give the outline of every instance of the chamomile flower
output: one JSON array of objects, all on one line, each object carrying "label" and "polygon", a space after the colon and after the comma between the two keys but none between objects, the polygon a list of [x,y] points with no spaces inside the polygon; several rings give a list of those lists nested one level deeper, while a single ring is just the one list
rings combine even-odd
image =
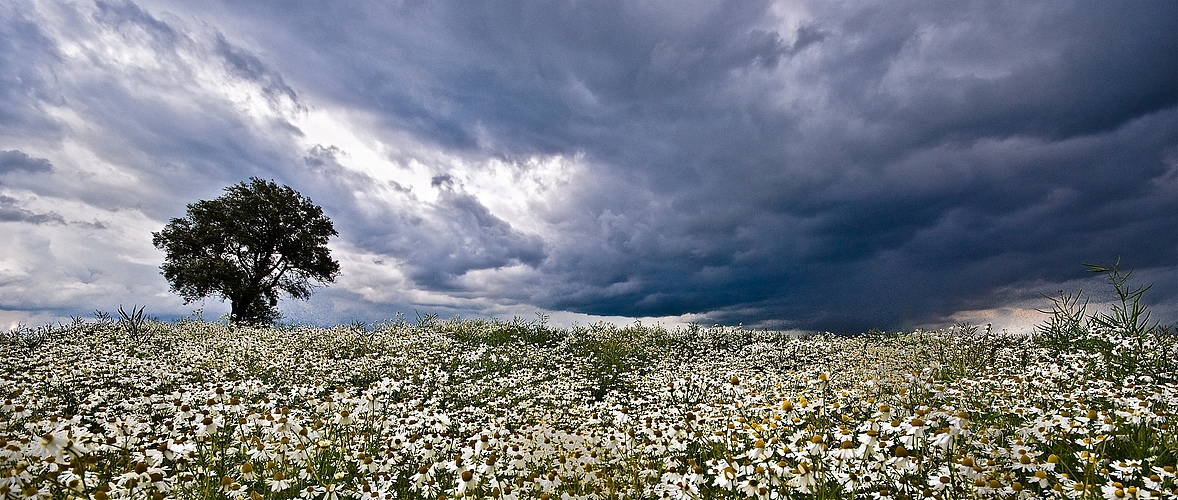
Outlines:
[{"label": "chamomile flower", "polygon": [[291,481],[287,479],[282,471],[278,471],[270,478],[266,482],[271,492],[279,492],[287,490],[291,487]]}]

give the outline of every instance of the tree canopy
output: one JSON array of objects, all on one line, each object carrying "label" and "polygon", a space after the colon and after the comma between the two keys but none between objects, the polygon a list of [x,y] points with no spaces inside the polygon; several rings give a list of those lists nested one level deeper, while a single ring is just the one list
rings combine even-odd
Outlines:
[{"label": "tree canopy", "polygon": [[251,177],[248,184],[244,182],[225,188],[225,194],[212,200],[203,200],[187,205],[187,217],[172,219],[161,231],[153,233],[153,244],[167,254],[161,270],[174,292],[188,302],[215,295],[232,303],[232,320],[250,323],[271,323],[278,318],[277,303],[280,292],[297,299],[308,299],[316,285],[333,282],[339,271],[339,263],[331,258],[327,241],[338,234],[320,207],[290,187]]}]

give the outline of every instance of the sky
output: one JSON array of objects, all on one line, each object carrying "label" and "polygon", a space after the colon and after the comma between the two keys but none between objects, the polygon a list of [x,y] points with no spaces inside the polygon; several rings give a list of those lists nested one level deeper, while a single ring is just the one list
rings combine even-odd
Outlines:
[{"label": "sky", "polygon": [[329,243],[342,274],[307,301],[280,301],[285,321],[325,325],[420,315],[537,319],[567,325],[593,322],[721,325],[831,332],[933,328],[964,322],[1022,331],[1045,319],[1046,295],[1084,290],[1096,308],[1107,307],[1112,288],[1081,265],[1120,263],[1133,271],[1131,285],[1153,285],[1144,298],[1162,323],[1178,323],[1178,2],[1018,2],[578,0],[482,2],[358,1],[0,0],[0,326],[35,325],[137,305],[159,318],[220,317],[230,306],[214,298],[187,304],[170,291],[150,236],[194,203],[254,176],[291,186],[322,208],[340,234]]}]

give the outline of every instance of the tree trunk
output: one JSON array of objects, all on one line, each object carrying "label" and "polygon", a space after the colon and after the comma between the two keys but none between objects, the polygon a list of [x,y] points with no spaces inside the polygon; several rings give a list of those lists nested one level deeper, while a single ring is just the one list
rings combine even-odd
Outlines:
[{"label": "tree trunk", "polygon": [[230,315],[231,321],[242,321],[246,312],[245,310],[249,302],[239,297],[230,298],[231,306],[231,311]]},{"label": "tree trunk", "polygon": [[231,313],[233,321],[241,323],[254,325],[263,324],[270,324],[277,318],[276,309],[276,300],[267,301],[266,294],[255,290],[239,290],[233,296],[229,297],[231,304]]}]

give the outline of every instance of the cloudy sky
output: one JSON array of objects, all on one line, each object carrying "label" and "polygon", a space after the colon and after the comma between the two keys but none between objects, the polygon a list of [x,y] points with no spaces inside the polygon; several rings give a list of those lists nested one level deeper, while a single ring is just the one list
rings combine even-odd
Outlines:
[{"label": "cloudy sky", "polygon": [[1178,8],[1176,2],[869,2],[580,0],[476,2],[362,1],[0,0],[0,325],[36,324],[139,304],[158,317],[182,317],[202,306],[207,320],[229,311],[219,300],[184,305],[158,272],[163,257],[150,236],[194,201],[219,196],[225,187],[255,175],[289,185],[322,206],[341,235],[330,243],[343,274],[307,302],[282,301],[287,320],[322,324],[428,314],[509,318],[543,312],[562,323],[591,321],[736,324],[785,329],[844,331],[935,326],[968,320],[1017,330],[1041,319],[1042,294],[1083,288],[1101,303],[1109,294],[1080,264],[1124,262],[1141,284],[1155,283],[1146,298],[1163,322],[1178,321]]}]

